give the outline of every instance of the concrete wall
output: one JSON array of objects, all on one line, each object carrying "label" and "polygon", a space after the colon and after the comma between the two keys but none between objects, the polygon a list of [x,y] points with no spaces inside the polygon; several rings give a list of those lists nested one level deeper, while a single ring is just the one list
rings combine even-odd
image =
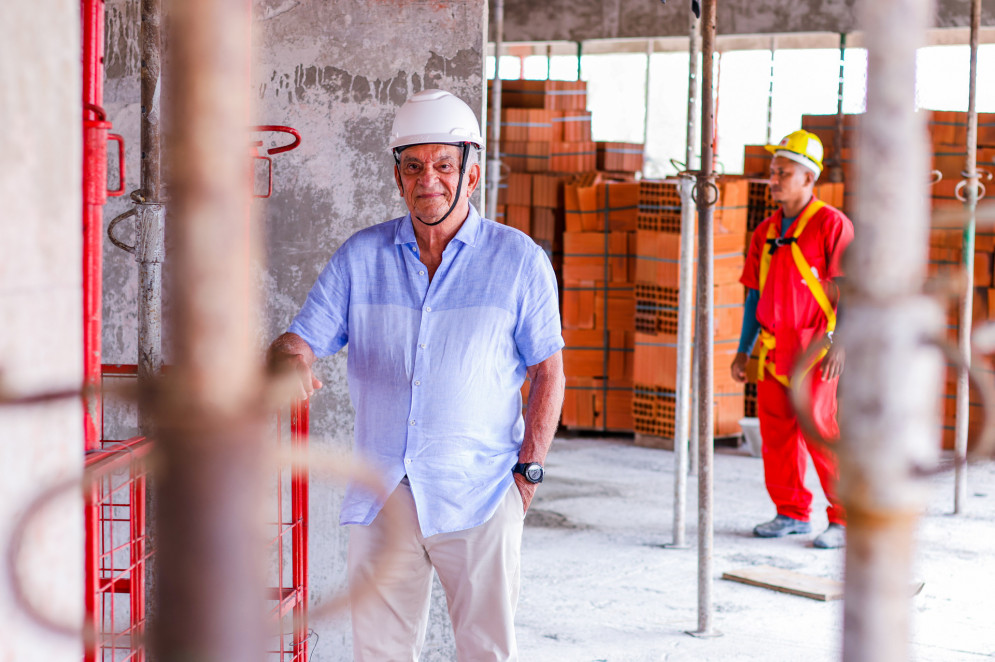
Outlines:
[{"label": "concrete wall", "polygon": [[[260,350],[287,326],[332,252],[356,230],[405,213],[393,181],[386,142],[395,109],[411,94],[431,86],[449,89],[479,111],[483,101],[483,54],[486,13],[485,0],[426,2],[341,0],[337,2],[254,0],[256,60],[253,67],[253,91],[257,100],[256,123],[289,125],[299,130],[304,140],[297,150],[274,157],[274,197],[256,204],[269,262],[255,274],[265,302],[263,326],[259,333]],[[138,0],[107,0],[107,78],[104,100],[115,126],[128,140],[128,191],[138,187],[139,65]],[[318,605],[343,587],[347,532],[337,525],[342,486],[312,477],[310,569],[312,605]],[[109,244],[105,248],[105,361],[135,362],[137,277],[132,257]],[[316,372],[326,385],[312,404],[312,437],[315,448],[340,450],[351,446],[353,418],[345,381],[345,352],[317,363]],[[320,638],[313,658],[315,662],[352,659],[349,618],[340,617],[310,624]],[[444,598],[437,583],[424,660],[452,660],[455,655]],[[107,220],[128,208],[120,199],[108,205]]]},{"label": "concrete wall", "polygon": [[[82,378],[81,200],[81,89],[79,3],[71,0],[38,0],[30,3],[0,2],[0,169],[0,321],[0,385],[25,394],[80,385]],[[6,556],[11,528],[32,497],[49,484],[81,474],[83,457],[82,410],[78,399],[20,409],[0,408],[0,554]],[[31,529],[20,568],[23,581],[40,606],[66,624],[82,622],[83,550],[82,503],[76,491],[62,499]],[[37,626],[14,601],[6,573],[0,574],[0,662],[78,662],[82,656],[81,641],[58,636]]]},{"label": "concrete wall", "polygon": [[[687,34],[689,0],[670,0],[663,5],[657,0],[548,0],[540,3],[529,0],[505,0],[505,40],[510,41],[530,41],[607,39],[682,36]],[[857,29],[857,0],[720,0],[717,14],[719,34],[756,34],[798,32],[850,32]],[[970,0],[937,0],[935,27],[963,27],[968,25]],[[983,25],[995,25],[995,6],[984,2]]]}]

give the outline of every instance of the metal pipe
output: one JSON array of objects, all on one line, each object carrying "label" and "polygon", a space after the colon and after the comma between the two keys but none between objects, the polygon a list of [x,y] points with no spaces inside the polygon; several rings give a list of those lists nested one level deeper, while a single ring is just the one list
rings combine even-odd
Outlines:
[{"label": "metal pipe", "polygon": [[713,213],[717,195],[713,179],[715,112],[713,93],[714,56],[716,35],[716,0],[704,0],[702,7],[702,50],[703,54],[701,110],[701,167],[697,178],[696,191],[698,210],[698,263],[696,297],[696,316],[698,371],[698,562],[698,627],[695,636],[716,636],[712,621],[713,487],[713,347],[714,328],[713,315]]},{"label": "metal pipe", "polygon": [[486,151],[490,156],[487,162],[487,176],[488,182],[486,206],[486,217],[493,220],[497,218],[498,193],[500,184],[501,174],[500,144],[501,130],[502,98],[502,80],[500,76],[500,62],[503,44],[504,0],[495,0],[494,4],[495,18],[495,73],[491,88],[491,139]]},{"label": "metal pipe", "polygon": [[690,177],[681,177],[679,182],[681,203],[680,267],[678,297],[678,313],[674,445],[674,495],[672,548],[686,548],[686,525],[689,423],[691,387],[692,325],[693,306],[692,291],[693,253],[695,214],[693,199],[694,179]]},{"label": "metal pipe", "polygon": [[[85,385],[95,387],[87,389],[84,398],[84,450],[99,449],[102,427],[100,388],[102,317],[102,240],[103,224],[102,207],[106,200],[106,181],[100,181],[101,176],[106,178],[106,147],[103,143],[107,135],[83,129],[84,142],[100,139],[102,144],[84,145],[83,184],[83,316],[84,374]],[[104,3],[99,0],[84,0],[81,5],[82,37],[82,83],[83,121],[104,120],[95,109],[103,106]],[[98,165],[89,159],[91,154],[102,162]]]},{"label": "metal pipe", "polygon": [[926,341],[943,333],[943,314],[938,305],[922,294],[926,273],[929,224],[926,204],[927,136],[923,118],[915,111],[916,53],[932,20],[932,0],[881,0],[860,3],[858,9],[868,51],[867,113],[862,117],[857,157],[856,237],[846,254],[846,323],[838,339],[848,350],[840,393],[840,493],[848,518],[844,594],[843,662],[904,662],[910,658],[911,579],[916,521],[927,499],[926,485],[916,468],[936,461],[939,426],[937,406],[942,383],[942,358]]},{"label": "metal pipe", "polygon": [[776,37],[772,36],[770,42],[770,58],[769,81],[769,86],[767,104],[766,129],[766,144],[772,144],[772,124],[774,96],[775,70]]},{"label": "metal pipe", "polygon": [[[104,6],[97,0],[82,0],[81,9],[83,139],[84,143],[82,170],[82,218],[83,240],[82,262],[83,360],[85,393],[83,397],[84,451],[99,450],[102,433],[102,406],[100,394],[102,351],[102,237],[103,227],[102,206],[105,200],[106,183],[99,180],[101,173],[106,181],[106,161],[102,168],[91,160],[90,155],[106,160],[106,145],[91,144],[100,134],[86,129],[86,122],[104,120],[94,109],[102,107]],[[97,569],[99,553],[97,488],[92,485],[85,492],[84,523],[87,534],[85,547],[84,610],[86,619],[84,637],[84,662],[94,662],[97,657],[97,590],[100,579]]]},{"label": "metal pipe", "polygon": [[[695,170],[692,166],[694,159],[695,146],[700,139],[698,132],[698,106],[701,87],[698,82],[701,50],[701,23],[693,13],[690,18],[696,22],[695,28],[691,33],[691,39],[690,50],[695,55],[693,59],[694,73],[694,80],[689,81],[689,86],[693,86],[695,102],[693,113],[689,104],[688,131],[688,140],[686,145],[688,164],[688,170]],[[696,431],[688,435],[690,448],[688,468],[688,473],[693,476],[698,476],[698,405],[698,354],[694,353],[691,359],[691,397],[688,405],[691,409],[691,430]],[[693,342],[697,347],[699,330],[696,328],[692,339],[686,342]],[[694,255],[694,248],[688,248],[689,254]],[[697,166],[701,168],[701,161],[699,157]],[[689,315],[693,315],[689,306]]]},{"label": "metal pipe", "polygon": [[172,314],[168,320],[176,358],[158,402],[159,457],[157,466],[158,514],[159,613],[152,639],[154,653],[159,660],[211,660],[215,662],[260,662],[266,657],[263,523],[264,443],[261,398],[262,373],[254,341],[256,304],[248,269],[259,233],[250,231],[250,180],[246,128],[249,123],[251,2],[247,0],[205,0],[170,5],[170,71],[165,98],[169,124],[167,188],[170,193]]},{"label": "metal pipe", "polygon": [[[161,171],[160,109],[162,44],[161,23],[161,0],[142,0],[141,9],[141,162],[140,199],[136,209],[136,245],[135,256],[139,268],[138,344],[138,378],[140,386],[148,386],[161,369],[162,363],[161,329],[162,315],[161,271],[164,254],[164,213]],[[146,406],[139,409],[140,428],[143,434],[151,434],[151,414]]]},{"label": "metal pipe", "polygon": [[[680,182],[681,206],[681,233],[680,237],[677,348],[677,368],[675,402],[673,546],[677,548],[686,547],[686,525],[689,419],[691,394],[692,318],[693,313],[692,284],[695,212],[693,197],[694,180],[690,177],[681,177]],[[688,117],[686,138],[685,169],[691,171],[696,130],[697,98],[697,64],[700,48],[699,20],[689,11],[689,62]]]},{"label": "metal pipe", "polygon": [[843,182],[844,178],[842,164],[842,151],[844,147],[845,132],[843,102],[845,74],[845,63],[846,33],[840,33],[840,52],[837,107],[837,112],[835,122],[835,146],[829,167],[829,182]]},{"label": "metal pipe", "polygon": [[[140,84],[141,106],[140,140],[141,144],[140,192],[136,200],[136,231],[135,254],[139,275],[137,376],[140,392],[149,395],[154,380],[162,369],[162,264],[164,260],[164,194],[162,181],[161,116],[162,10],[161,0],[142,0],[140,36],[141,60]],[[158,566],[153,560],[142,565],[144,577],[144,592],[137,581],[131,597],[141,609],[148,631],[154,630],[158,600]],[[153,477],[149,476],[143,482],[140,498],[143,515],[144,548],[157,549],[157,515],[158,501]],[[139,426],[142,435],[154,437],[155,412],[147,396],[139,401]],[[148,651],[147,658],[153,658],[152,652]]]},{"label": "metal pipe", "polygon": [[644,136],[643,141],[644,145],[648,143],[648,139],[650,123],[650,103],[651,81],[651,62],[654,49],[654,40],[647,40],[646,61],[646,68],[644,86],[645,107],[644,110]]},{"label": "metal pipe", "polygon": [[955,471],[954,514],[964,513],[967,499],[967,469],[966,464],[970,410],[970,390],[967,373],[971,362],[971,333],[973,322],[974,258],[977,203],[979,195],[979,175],[977,169],[977,134],[978,126],[977,103],[977,74],[979,39],[981,16],[981,0],[972,0],[971,11],[969,100],[968,105],[965,172],[967,224],[964,231],[963,246],[964,290],[961,297],[958,339],[962,365],[957,377],[955,438]]},{"label": "metal pipe", "polygon": [[686,147],[685,152],[686,170],[690,171],[694,170],[694,162],[695,146],[698,129],[698,123],[699,65],[699,60],[701,53],[701,22],[692,12],[689,16],[689,74],[688,97],[688,111],[686,131]]},{"label": "metal pipe", "polygon": [[577,80],[580,81],[582,80],[582,55],[583,49],[581,41],[577,41],[576,44],[577,75]]}]

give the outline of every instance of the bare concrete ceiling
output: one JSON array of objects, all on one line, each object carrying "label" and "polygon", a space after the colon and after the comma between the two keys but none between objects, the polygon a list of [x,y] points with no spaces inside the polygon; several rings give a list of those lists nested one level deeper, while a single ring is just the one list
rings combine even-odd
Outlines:
[{"label": "bare concrete ceiling", "polygon": [[[687,0],[668,0],[665,4],[655,0],[505,0],[504,40],[510,42],[529,42],[643,39],[687,35],[690,4]],[[720,35],[747,35],[789,33],[849,33],[858,30],[857,10],[858,0],[718,0],[718,30]],[[937,0],[935,28],[967,27],[970,0]],[[982,24],[995,27],[995,3],[984,2],[982,12]],[[493,5],[492,1],[491,36],[493,42]]]}]

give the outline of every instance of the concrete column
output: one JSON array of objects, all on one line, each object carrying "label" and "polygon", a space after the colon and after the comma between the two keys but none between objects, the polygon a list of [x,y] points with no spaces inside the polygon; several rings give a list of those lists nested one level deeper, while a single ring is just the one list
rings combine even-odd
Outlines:
[{"label": "concrete column", "polygon": [[[81,137],[80,4],[66,0],[39,0],[30,3],[0,2],[0,170],[0,318],[5,326],[0,336],[0,389],[25,394],[76,386],[82,382]],[[33,496],[47,485],[81,474],[83,458],[82,402],[72,399],[48,404],[14,409],[0,407],[0,547],[5,556],[13,523]],[[81,623],[83,607],[83,548],[82,501],[76,493],[59,500],[29,532],[20,573],[26,589],[52,618],[69,625]],[[0,576],[0,660],[22,662],[78,662],[82,657],[81,641],[55,635],[28,620],[13,599],[6,573]]]}]

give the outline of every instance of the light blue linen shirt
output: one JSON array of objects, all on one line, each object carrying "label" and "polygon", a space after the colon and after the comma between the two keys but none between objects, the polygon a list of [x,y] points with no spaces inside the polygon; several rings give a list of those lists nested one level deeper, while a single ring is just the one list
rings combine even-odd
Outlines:
[{"label": "light blue linen shirt", "polygon": [[[390,490],[407,474],[415,501],[421,530],[424,536],[473,528],[489,520],[514,481],[511,469],[516,463],[525,432],[520,391],[528,367],[542,362],[563,347],[555,276],[546,254],[523,232],[485,219],[471,206],[467,219],[443,253],[442,261],[430,283],[427,269],[420,259],[410,214],[357,232],[331,257],[288,330],[302,337],[319,357],[332,354],[348,344],[348,383],[355,414],[355,449],[360,458],[374,466]],[[384,505],[373,494],[355,484],[348,486],[340,518],[342,524],[370,524]]]}]

